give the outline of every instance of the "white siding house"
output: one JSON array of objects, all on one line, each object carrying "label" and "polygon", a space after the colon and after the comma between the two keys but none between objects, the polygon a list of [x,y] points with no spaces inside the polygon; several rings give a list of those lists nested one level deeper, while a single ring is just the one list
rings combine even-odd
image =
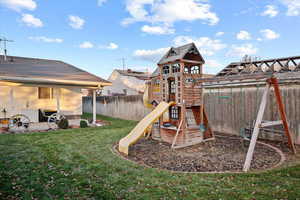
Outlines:
[{"label": "white siding house", "polygon": [[6,60],[0,55],[0,119],[7,119],[16,114],[23,114],[30,118],[30,122],[39,122],[40,111],[49,111],[58,112],[70,118],[76,118],[82,116],[82,89],[91,89],[95,91],[111,84],[110,82],[61,61],[40,59],[31,58],[15,57],[9,56]]},{"label": "white siding house", "polygon": [[143,94],[146,86],[146,81],[150,79],[150,74],[145,72],[141,72],[130,70],[131,69],[125,70],[119,70],[115,69],[112,73],[108,79],[111,83],[112,81],[112,86],[105,87],[102,94],[106,96],[123,95],[134,95]]}]

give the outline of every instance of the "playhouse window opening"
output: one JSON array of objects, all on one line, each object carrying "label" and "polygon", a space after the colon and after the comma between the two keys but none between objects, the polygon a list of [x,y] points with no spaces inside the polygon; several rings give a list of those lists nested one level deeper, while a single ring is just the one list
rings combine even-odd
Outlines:
[{"label": "playhouse window opening", "polygon": [[197,52],[195,48],[191,48],[189,52],[189,53],[193,54],[197,54]]},{"label": "playhouse window opening", "polygon": [[175,73],[180,72],[180,65],[178,64],[174,64],[172,67],[172,73]]},{"label": "playhouse window opening", "polygon": [[174,106],[172,107],[171,108],[170,113],[171,111],[170,115],[171,113],[171,119],[178,119],[179,118],[179,114],[178,107]]},{"label": "playhouse window opening", "polygon": [[38,98],[41,99],[53,99],[54,97],[54,89],[52,88],[43,87],[39,87],[38,90]]},{"label": "playhouse window opening", "polygon": [[187,74],[189,73],[189,69],[186,65],[184,68],[184,73]]},{"label": "playhouse window opening", "polygon": [[159,85],[160,84],[160,80],[158,79],[156,80],[155,81],[155,85]]},{"label": "playhouse window opening", "polygon": [[176,85],[175,80],[171,80],[173,81],[170,81],[170,92],[171,94],[175,94],[176,92]]},{"label": "playhouse window opening", "polygon": [[198,66],[195,66],[191,67],[191,74],[200,74],[200,67]]},{"label": "playhouse window opening", "polygon": [[193,78],[186,78],[185,82],[188,83],[193,83]]},{"label": "playhouse window opening", "polygon": [[169,66],[164,66],[163,69],[163,74],[169,74]]}]

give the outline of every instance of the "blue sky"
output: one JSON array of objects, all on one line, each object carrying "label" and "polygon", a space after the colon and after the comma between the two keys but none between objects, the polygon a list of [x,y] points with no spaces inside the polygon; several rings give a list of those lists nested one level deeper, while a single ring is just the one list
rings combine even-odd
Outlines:
[{"label": "blue sky", "polygon": [[[300,0],[228,0],[224,1],[216,0],[126,0],[122,1],[112,0],[15,0],[0,0],[0,36],[16,41],[8,44],[9,55],[54,59],[58,59],[72,64],[102,77],[107,78],[113,69],[122,67],[122,58],[126,58],[126,66],[135,70],[151,71],[155,69],[156,63],[165,51],[171,46],[176,46],[191,42],[195,42],[207,63],[204,68],[206,73],[216,73],[231,62],[238,61],[246,54],[262,58],[268,58],[300,55],[299,37],[300,33]],[[3,51],[3,44],[1,44],[1,54]]]}]

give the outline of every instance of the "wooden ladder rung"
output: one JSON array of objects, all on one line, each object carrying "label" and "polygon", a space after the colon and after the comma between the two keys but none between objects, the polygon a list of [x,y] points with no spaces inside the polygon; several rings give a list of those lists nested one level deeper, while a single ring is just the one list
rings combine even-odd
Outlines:
[{"label": "wooden ladder rung", "polygon": [[260,124],[260,127],[267,127],[271,126],[280,125],[283,123],[282,120],[277,120],[279,121],[270,121],[264,122]]}]

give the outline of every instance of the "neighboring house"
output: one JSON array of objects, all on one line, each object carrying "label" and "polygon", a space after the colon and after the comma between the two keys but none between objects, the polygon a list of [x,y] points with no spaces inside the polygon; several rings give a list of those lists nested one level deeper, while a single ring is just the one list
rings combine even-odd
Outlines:
[{"label": "neighboring house", "polygon": [[113,96],[124,95],[122,96],[130,95],[134,95],[143,94],[146,86],[146,81],[150,79],[150,74],[146,72],[142,72],[130,70],[131,69],[125,70],[119,70],[115,69],[112,73],[108,79],[111,83],[112,81],[112,86],[105,87],[102,93],[103,95],[108,96]]},{"label": "neighboring house", "polygon": [[[82,89],[91,89],[95,91],[101,89],[105,86],[111,85],[112,84],[108,81],[61,61],[31,58],[8,56],[6,61],[3,56],[0,56],[0,119],[8,118],[16,114],[23,114],[29,117],[32,122],[39,122],[41,111],[48,111],[59,112],[69,118],[79,118],[82,114]],[[95,112],[94,114],[94,122],[95,120]]]}]

